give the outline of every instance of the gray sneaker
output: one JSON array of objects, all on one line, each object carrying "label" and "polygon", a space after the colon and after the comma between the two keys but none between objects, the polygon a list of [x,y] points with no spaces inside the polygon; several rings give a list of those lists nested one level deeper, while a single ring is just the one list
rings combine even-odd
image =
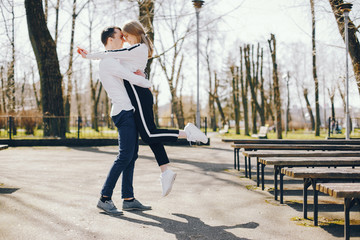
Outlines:
[{"label": "gray sneaker", "polygon": [[103,202],[100,200],[99,199],[97,206],[100,209],[105,211],[106,213],[111,214],[122,215],[123,213],[123,212],[118,210],[112,201],[113,200],[108,200],[104,202]]},{"label": "gray sneaker", "polygon": [[152,209],[151,206],[145,206],[141,204],[138,200],[134,199],[135,200],[131,202],[123,201],[123,205],[122,209],[126,211],[136,210],[141,211],[151,210]]}]

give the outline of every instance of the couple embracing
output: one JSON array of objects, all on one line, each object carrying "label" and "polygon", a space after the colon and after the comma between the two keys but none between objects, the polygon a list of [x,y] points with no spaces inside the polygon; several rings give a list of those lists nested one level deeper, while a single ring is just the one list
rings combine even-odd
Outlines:
[{"label": "couple embracing", "polygon": [[[151,206],[144,206],[134,197],[133,184],[133,177],[135,162],[138,156],[138,133],[144,142],[149,145],[161,170],[160,178],[162,187],[162,196],[167,196],[171,190],[177,174],[169,168],[169,161],[163,143],[176,141],[180,138],[185,138],[189,141],[199,141],[207,144],[208,138],[200,130],[190,123],[182,130],[158,129],[154,123],[153,104],[153,96],[150,89],[152,85],[145,77],[144,72],[148,58],[152,58],[153,48],[152,43],[146,34],[142,25],[137,21],[129,21],[121,28],[115,26],[105,28],[101,34],[101,40],[105,47],[106,51],[97,53],[89,53],[84,49],[78,48],[78,52],[83,58],[92,59],[100,59],[99,70],[100,80],[112,103],[111,114],[112,119],[118,131],[119,152],[109,172],[101,191],[101,196],[98,202],[97,207],[110,214],[123,214],[117,209],[112,200],[113,191],[118,179],[122,173],[122,186],[123,210],[150,210]],[[123,48],[124,41],[128,43],[131,47]]]}]

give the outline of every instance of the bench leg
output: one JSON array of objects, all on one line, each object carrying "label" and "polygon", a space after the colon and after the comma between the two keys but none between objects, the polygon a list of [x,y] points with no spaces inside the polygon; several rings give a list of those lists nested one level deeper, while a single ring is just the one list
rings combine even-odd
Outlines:
[{"label": "bench leg", "polygon": [[240,171],[240,158],[239,153],[240,149],[237,149],[237,170]]},{"label": "bench leg", "polygon": [[258,165],[260,165],[258,156],[257,158],[257,187],[259,187],[260,183],[259,168],[260,166]]},{"label": "bench leg", "polygon": [[283,180],[284,174],[281,173],[281,169],[279,169],[280,179],[280,204],[283,204]]},{"label": "bench leg", "polygon": [[318,226],[318,191],[316,189],[316,180],[312,179],[313,194],[314,200],[313,198],[314,204],[313,203],[314,210],[313,210],[314,212],[314,226]]},{"label": "bench leg", "polygon": [[359,201],[359,199],[349,198],[345,198],[344,201],[344,207],[345,217],[344,232],[344,236],[346,240],[350,239],[350,210],[354,205],[356,201]]},{"label": "bench leg", "polygon": [[278,180],[277,176],[278,174],[278,170],[277,166],[274,166],[274,194],[275,200],[278,200]]},{"label": "bench leg", "polygon": [[245,177],[248,177],[247,168],[247,158],[246,155],[244,161],[245,159]]},{"label": "bench leg", "polygon": [[307,195],[307,190],[310,185],[311,184],[309,179],[308,178],[304,178],[303,189],[303,215],[304,219],[307,219],[307,197],[308,193]]},{"label": "bench leg", "polygon": [[248,157],[248,167],[249,179],[251,179],[251,157]]},{"label": "bench leg", "polygon": [[236,169],[236,160],[237,162],[236,153],[237,151],[236,150],[238,149],[234,148],[234,169]]},{"label": "bench leg", "polygon": [[262,190],[264,190],[264,171],[265,165],[263,164],[261,164],[261,178],[262,186]]}]

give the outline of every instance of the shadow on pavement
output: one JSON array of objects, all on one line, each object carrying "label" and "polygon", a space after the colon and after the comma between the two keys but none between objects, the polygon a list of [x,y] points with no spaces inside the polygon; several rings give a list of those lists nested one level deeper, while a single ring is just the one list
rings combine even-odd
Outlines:
[{"label": "shadow on pavement", "polygon": [[11,194],[15,192],[21,188],[0,188],[0,194]]},{"label": "shadow on pavement", "polygon": [[198,218],[190,216],[183,214],[174,213],[173,215],[187,220],[187,222],[179,221],[167,218],[157,216],[149,214],[144,212],[138,211],[131,212],[136,215],[156,221],[156,222],[137,219],[132,218],[122,215],[119,216],[109,215],[110,216],[134,223],[157,227],[162,228],[165,232],[176,235],[176,239],[209,239],[246,240],[246,238],[240,238],[229,232],[224,230],[229,229],[244,228],[253,229],[257,228],[260,224],[254,222],[250,222],[243,224],[239,224],[232,226],[211,226],[206,224]]},{"label": "shadow on pavement", "polygon": [[[335,224],[331,224],[327,226],[319,226],[323,229],[334,236],[335,237],[343,238],[344,236],[344,225]],[[357,225],[353,224],[355,225],[350,225],[350,237],[360,237],[360,225]]]}]

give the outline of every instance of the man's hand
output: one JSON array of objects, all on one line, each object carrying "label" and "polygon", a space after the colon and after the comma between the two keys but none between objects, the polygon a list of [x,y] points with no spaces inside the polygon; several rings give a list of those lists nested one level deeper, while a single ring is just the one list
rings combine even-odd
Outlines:
[{"label": "man's hand", "polygon": [[[139,75],[143,77],[147,76],[143,73],[145,72],[143,72],[139,69],[135,72],[134,73],[134,74]],[[151,91],[151,88],[148,89]]]},{"label": "man's hand", "polygon": [[138,69],[135,73],[134,71],[134,74],[139,75],[143,77],[147,76],[145,75],[143,71],[142,73],[142,71]]},{"label": "man's hand", "polygon": [[88,53],[86,50],[79,47],[77,47],[77,52],[84,58],[86,58],[86,56]]}]

